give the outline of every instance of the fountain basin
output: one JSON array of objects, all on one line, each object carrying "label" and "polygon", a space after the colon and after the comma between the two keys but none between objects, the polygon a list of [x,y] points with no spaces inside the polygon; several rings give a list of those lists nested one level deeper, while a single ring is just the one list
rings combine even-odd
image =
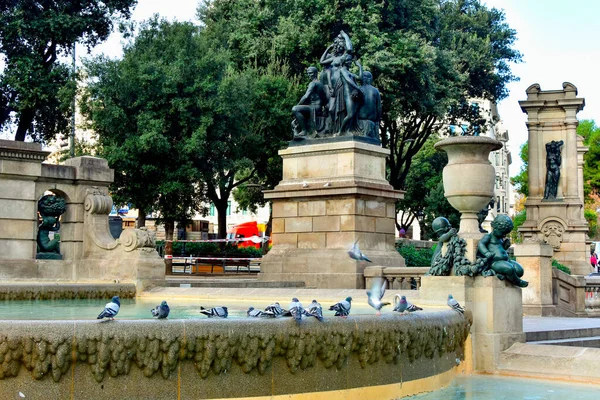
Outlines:
[{"label": "fountain basin", "polygon": [[145,320],[100,322],[96,321],[0,321],[3,327],[0,334],[0,397],[9,398],[19,391],[30,397],[61,398],[102,398],[229,398],[327,392],[334,398],[348,390],[383,388],[395,391],[394,397],[401,397],[404,383],[433,379],[428,387],[425,382],[416,386],[422,390],[432,390],[439,386],[441,376],[448,384],[457,372],[457,364],[465,358],[465,345],[472,321],[470,312],[464,316],[451,310],[407,315],[361,316],[347,318],[329,318],[323,323],[310,319],[298,324],[289,319],[263,320]]}]

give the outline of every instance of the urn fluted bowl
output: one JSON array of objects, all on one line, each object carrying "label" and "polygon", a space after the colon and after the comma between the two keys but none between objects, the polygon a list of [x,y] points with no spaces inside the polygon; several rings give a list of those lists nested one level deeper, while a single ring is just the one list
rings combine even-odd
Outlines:
[{"label": "urn fluted bowl", "polygon": [[495,170],[489,159],[490,152],[501,149],[502,143],[492,138],[480,136],[461,136],[444,139],[434,145],[437,150],[446,152],[448,156],[448,163],[443,172],[444,194],[450,204],[461,213],[460,234],[479,234],[477,218],[477,212],[486,207],[494,195],[495,175]]}]

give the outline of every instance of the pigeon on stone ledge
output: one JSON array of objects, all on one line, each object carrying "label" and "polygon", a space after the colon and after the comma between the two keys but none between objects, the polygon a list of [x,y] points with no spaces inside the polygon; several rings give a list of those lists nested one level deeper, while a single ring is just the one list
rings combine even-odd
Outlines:
[{"label": "pigeon on stone ledge", "polygon": [[349,315],[351,307],[351,303],[352,299],[351,297],[347,297],[346,299],[333,305],[328,309],[331,311],[335,311],[335,316],[347,317]]},{"label": "pigeon on stone ledge", "polygon": [[462,314],[464,314],[464,309],[459,303],[456,299],[455,300],[451,294],[448,295],[447,305],[452,309],[461,313]]},{"label": "pigeon on stone ledge", "polygon": [[361,252],[358,246],[358,239],[353,245],[348,252],[349,256],[353,259],[359,261],[364,261],[371,262],[371,260],[365,255]]},{"label": "pigeon on stone ledge", "polygon": [[291,314],[286,310],[281,307],[279,302],[274,302],[276,303],[271,304],[265,308],[265,312],[269,312],[274,314],[276,317],[281,316],[291,316]]},{"label": "pigeon on stone ledge", "polygon": [[296,322],[300,322],[303,316],[309,315],[297,298],[293,297],[291,302],[289,306],[289,311],[296,321]]},{"label": "pigeon on stone ledge", "polygon": [[271,312],[263,311],[256,309],[252,306],[248,308],[247,315],[249,317],[253,317],[257,318],[262,317],[267,317],[274,318],[275,314]]},{"label": "pigeon on stone ledge", "polygon": [[376,315],[381,316],[381,308],[391,303],[387,302],[382,302],[382,299],[385,293],[387,281],[384,279],[378,278],[374,278],[372,285],[371,290],[366,292],[368,297],[368,304],[376,310]]},{"label": "pigeon on stone ledge", "polygon": [[210,318],[216,317],[221,318],[227,318],[228,314],[228,310],[227,307],[221,306],[208,309],[205,308],[201,306],[200,309],[200,313]]},{"label": "pigeon on stone ledge", "polygon": [[308,313],[316,318],[321,322],[323,322],[324,321],[321,304],[314,299],[313,299],[309,307]]},{"label": "pigeon on stone ledge", "polygon": [[152,315],[158,319],[165,319],[169,316],[170,309],[166,301],[163,300],[160,305],[159,305],[154,309],[151,310]]},{"label": "pigeon on stone ledge", "polygon": [[120,300],[119,296],[114,296],[109,303],[106,304],[104,310],[98,315],[97,319],[109,318],[114,321],[114,317],[118,314],[120,307]]},{"label": "pigeon on stone ledge", "polygon": [[400,297],[396,294],[395,300],[395,304],[394,311],[398,312],[403,313],[407,311],[409,312],[422,311],[423,309],[409,302],[404,295]]}]

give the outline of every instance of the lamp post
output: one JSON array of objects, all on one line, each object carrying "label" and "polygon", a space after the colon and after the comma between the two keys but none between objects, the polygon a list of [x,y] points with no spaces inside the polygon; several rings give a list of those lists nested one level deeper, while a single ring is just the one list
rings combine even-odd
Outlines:
[{"label": "lamp post", "polygon": [[[69,140],[70,154],[70,158],[75,158],[75,123],[76,119],[75,115],[76,111],[76,90],[73,97],[72,106],[72,119],[71,123],[72,123],[70,136]],[[75,76],[76,70],[76,41],[73,44],[73,78],[75,82],[76,80]]]}]

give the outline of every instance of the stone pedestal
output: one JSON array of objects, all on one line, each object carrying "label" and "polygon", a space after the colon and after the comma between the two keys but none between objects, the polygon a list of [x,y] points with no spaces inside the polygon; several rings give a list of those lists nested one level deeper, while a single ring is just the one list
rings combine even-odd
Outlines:
[{"label": "stone pedestal", "polygon": [[525,342],[525,334],[523,330],[522,295],[521,288],[512,285],[495,277],[457,277],[425,276],[422,280],[422,285],[420,291],[420,301],[424,304],[446,304],[448,294],[452,294],[455,299],[466,309],[471,310],[473,314],[473,324],[471,328],[471,335],[473,343],[474,371],[490,373],[496,371],[500,358],[500,353],[517,342]]},{"label": "stone pedestal", "polygon": [[553,250],[551,246],[543,243],[525,243],[515,245],[514,252],[518,263],[522,265],[529,283],[528,287],[522,289],[523,299],[523,311],[525,315],[542,316],[546,316],[555,315],[555,307],[553,303],[552,270],[552,262]]},{"label": "stone pedestal", "polygon": [[354,261],[346,253],[357,239],[360,249],[373,261],[372,265],[389,266],[404,266],[404,261],[395,248],[395,202],[402,197],[402,192],[394,190],[385,179],[385,159],[390,151],[379,146],[352,140],[346,140],[337,142],[292,146],[279,152],[283,159],[283,179],[274,190],[265,192],[265,198],[273,200],[272,249],[263,259],[259,279],[266,281],[304,281],[307,287],[326,288],[364,288],[363,270],[368,263]]},{"label": "stone pedestal", "polygon": [[[576,131],[578,123],[576,115],[585,106],[585,99],[577,97],[577,87],[565,81],[562,90],[554,90],[542,91],[538,84],[531,85],[527,90],[527,100],[518,102],[522,109],[528,115],[529,171],[529,195],[526,202],[527,218],[519,230],[527,240],[544,241],[554,249],[554,258],[569,267],[574,274],[587,276],[591,271],[585,244],[588,226],[584,217],[583,178],[583,154],[587,151]],[[546,156],[546,144],[552,141],[563,141],[561,155],[562,159],[556,199],[544,199],[544,191],[547,177]]]}]

